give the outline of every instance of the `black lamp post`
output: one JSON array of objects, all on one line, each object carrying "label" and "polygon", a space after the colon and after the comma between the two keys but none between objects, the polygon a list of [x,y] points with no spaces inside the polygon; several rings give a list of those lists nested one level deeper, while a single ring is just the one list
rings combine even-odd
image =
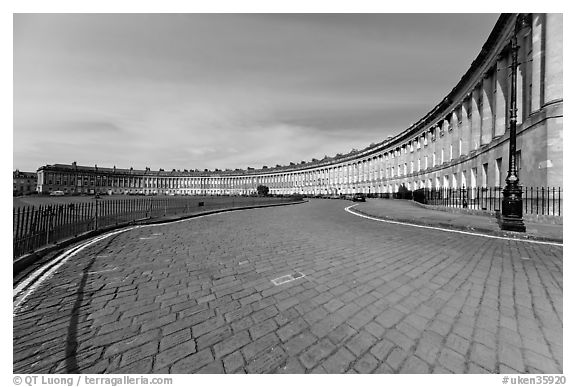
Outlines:
[{"label": "black lamp post", "polygon": [[512,62],[510,112],[509,129],[509,168],[506,180],[506,185],[503,190],[502,211],[502,216],[500,224],[500,229],[510,231],[525,232],[526,228],[523,221],[522,196],[522,190],[519,184],[519,178],[517,172],[516,147],[517,99],[517,84],[518,52],[517,35],[527,22],[526,16],[518,13],[515,23],[514,31],[511,40]]}]

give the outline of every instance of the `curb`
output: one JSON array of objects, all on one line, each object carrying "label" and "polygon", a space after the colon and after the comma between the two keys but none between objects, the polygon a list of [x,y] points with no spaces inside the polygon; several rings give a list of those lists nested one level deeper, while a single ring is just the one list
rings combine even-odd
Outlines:
[{"label": "curb", "polygon": [[546,242],[563,243],[563,239],[544,237],[529,234],[525,234],[507,231],[501,231],[483,228],[478,228],[449,224],[440,222],[436,223],[424,222],[420,222],[410,219],[395,218],[383,216],[375,215],[355,208],[351,208],[350,211],[379,219],[400,222],[421,226],[440,227],[461,231],[472,232],[479,234],[509,238],[519,240],[530,240]]},{"label": "curb", "polygon": [[[77,236],[66,239],[40,249],[34,252],[26,254],[13,261],[13,279],[15,279],[25,270],[32,267],[36,264],[41,264],[43,259],[50,255],[52,255],[46,262],[50,261],[56,254],[50,254],[58,252],[66,247],[84,240],[118,229],[129,226],[140,225],[170,223],[202,216],[226,212],[243,210],[261,208],[292,205],[307,203],[308,199],[303,201],[280,203],[271,203],[267,204],[225,208],[205,211],[192,214],[188,214],[178,217],[173,217],[157,218],[148,220],[144,219],[137,220],[126,223],[110,226],[97,230],[86,232]],[[22,278],[20,278],[12,283],[17,284]]]}]

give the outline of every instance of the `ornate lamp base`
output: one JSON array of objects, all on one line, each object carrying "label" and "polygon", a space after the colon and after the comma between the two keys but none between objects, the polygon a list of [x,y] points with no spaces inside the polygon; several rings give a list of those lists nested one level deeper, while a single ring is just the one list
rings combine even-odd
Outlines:
[{"label": "ornate lamp base", "polygon": [[502,210],[502,215],[500,219],[500,228],[507,231],[526,232],[526,228],[522,218],[522,192],[520,188],[513,187],[515,188],[506,187],[503,191]]}]

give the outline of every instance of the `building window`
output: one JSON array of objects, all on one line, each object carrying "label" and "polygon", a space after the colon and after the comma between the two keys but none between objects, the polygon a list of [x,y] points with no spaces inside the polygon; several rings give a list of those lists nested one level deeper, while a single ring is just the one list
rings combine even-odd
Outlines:
[{"label": "building window", "polygon": [[488,163],[484,163],[482,166],[482,187],[485,188],[487,187],[487,183],[488,167]]}]

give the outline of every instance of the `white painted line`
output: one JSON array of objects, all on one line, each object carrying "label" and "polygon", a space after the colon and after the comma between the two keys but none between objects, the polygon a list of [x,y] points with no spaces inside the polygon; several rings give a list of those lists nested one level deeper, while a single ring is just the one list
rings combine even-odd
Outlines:
[{"label": "white painted line", "polygon": [[157,239],[153,236],[151,237],[141,237],[138,239],[142,240],[146,240]]},{"label": "white painted line", "polygon": [[118,267],[115,267],[111,269],[104,269],[104,270],[88,272],[88,274],[96,274],[118,270]]},{"label": "white painted line", "polygon": [[428,229],[461,234],[488,238],[522,242],[540,244],[558,246],[563,247],[563,243],[550,242],[533,240],[521,239],[489,235],[458,230],[448,229],[444,228],[420,225],[396,221],[382,219],[358,213],[349,209],[359,204],[355,204],[344,208],[347,212],[360,217],[376,221],[388,223],[408,226]]}]

